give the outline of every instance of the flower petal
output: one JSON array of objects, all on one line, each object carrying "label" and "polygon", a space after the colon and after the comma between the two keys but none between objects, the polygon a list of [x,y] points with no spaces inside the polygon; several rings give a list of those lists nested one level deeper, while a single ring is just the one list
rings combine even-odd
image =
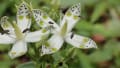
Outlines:
[{"label": "flower petal", "polygon": [[66,42],[78,48],[84,48],[82,49],[93,48],[97,48],[96,43],[92,40],[86,37],[81,36],[76,34],[70,33],[65,37]]},{"label": "flower petal", "polygon": [[9,35],[5,34],[2,35],[0,32],[0,44],[11,44],[15,42],[15,39]]},{"label": "flower petal", "polygon": [[74,26],[80,18],[79,19],[80,15],[80,12],[81,8],[80,7],[80,3],[75,5],[74,5],[69,9],[68,10],[65,14],[65,17],[64,15],[63,19],[60,24],[62,24],[60,26],[62,27],[67,20],[68,25],[67,30],[67,32],[70,32]]},{"label": "flower petal", "polygon": [[9,51],[9,56],[13,59],[20,56],[24,55],[27,51],[27,43],[23,40],[19,41],[17,41],[13,46],[10,52]]},{"label": "flower petal", "polygon": [[42,46],[41,55],[50,54],[55,52],[59,50],[62,46],[64,41],[62,37],[58,35],[54,35]]},{"label": "flower petal", "polygon": [[45,29],[41,29],[41,30],[33,32],[27,33],[25,37],[25,41],[28,42],[37,42],[41,40],[44,40],[47,36],[48,38],[49,33],[50,32]]},{"label": "flower petal", "polygon": [[24,2],[18,6],[17,17],[17,23],[19,27],[21,30],[22,31],[28,28],[30,28],[31,24],[31,18],[30,11],[26,3]]},{"label": "flower petal", "polygon": [[33,9],[33,15],[35,19],[36,22],[42,27],[48,27],[48,30],[50,28],[53,33],[57,31],[58,31],[59,27],[51,18],[40,10],[38,9]]},{"label": "flower petal", "polygon": [[14,29],[8,20],[9,18],[7,16],[3,16],[1,19],[0,23],[1,27],[1,32],[0,33],[3,34],[14,34]]},{"label": "flower petal", "polygon": [[32,10],[33,16],[37,24],[41,27],[46,27],[48,25],[46,23],[41,20],[41,11],[38,9],[34,9]]}]

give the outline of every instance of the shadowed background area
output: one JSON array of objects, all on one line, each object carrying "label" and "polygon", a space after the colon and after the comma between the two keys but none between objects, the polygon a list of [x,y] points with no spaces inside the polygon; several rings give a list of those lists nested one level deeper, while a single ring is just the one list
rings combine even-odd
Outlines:
[{"label": "shadowed background area", "polygon": [[[97,44],[98,45],[98,49],[78,49],[76,48],[75,50],[71,51],[70,50],[72,46],[68,44],[65,43],[63,47],[62,47],[60,51],[52,55],[52,59],[53,58],[54,58],[54,62],[51,58],[51,57],[47,58],[48,59],[44,61],[53,62],[53,63],[57,62],[59,66],[60,66],[63,68],[72,68],[120,68],[120,0],[26,0],[27,3],[31,3],[33,7],[33,8],[37,8],[41,9],[46,12],[49,16],[59,24],[60,19],[61,15],[63,15],[69,7],[75,4],[80,3],[81,3],[81,20],[79,21],[78,22],[75,27],[72,31],[80,35],[92,38]],[[9,50],[11,49],[11,45],[4,45],[0,44],[0,68],[14,68],[19,65],[27,62],[31,61],[31,60],[28,54],[27,54],[21,57],[11,60],[8,55]],[[15,5],[18,5],[22,2],[19,0],[0,0],[0,17],[5,16],[9,16],[10,18],[10,20],[15,20],[16,12],[17,11]],[[38,28],[35,24],[30,27],[34,27],[31,30],[39,29],[39,26]],[[30,53],[32,56],[32,50],[28,50],[30,51],[27,53]],[[49,65],[45,68],[51,68]],[[66,59],[63,61],[59,61],[63,59],[64,58]],[[39,43],[34,43],[36,44],[35,45],[39,45]],[[27,68],[32,68],[32,66],[30,67],[24,67]],[[30,46],[29,46],[29,49],[32,47]],[[34,44],[30,44],[30,45],[34,45]],[[67,52],[71,52],[70,54]]]}]

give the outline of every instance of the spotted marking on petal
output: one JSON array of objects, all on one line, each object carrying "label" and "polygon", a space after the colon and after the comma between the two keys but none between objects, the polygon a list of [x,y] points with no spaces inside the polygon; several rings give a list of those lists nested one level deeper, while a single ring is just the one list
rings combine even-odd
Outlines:
[{"label": "spotted marking on petal", "polygon": [[22,20],[23,20],[23,17],[25,16],[19,16],[19,19]]},{"label": "spotted marking on petal", "polygon": [[74,21],[75,20],[78,20],[80,18],[77,16],[73,16]]},{"label": "spotted marking on petal", "polygon": [[56,48],[52,48],[52,52],[53,50],[54,52],[58,50]]},{"label": "spotted marking on petal", "polygon": [[1,18],[0,23],[1,24],[6,23],[8,19],[8,18],[9,17],[5,16]]},{"label": "spotted marking on petal", "polygon": [[74,37],[74,33],[72,33],[70,37],[72,39]]},{"label": "spotted marking on petal", "polygon": [[15,55],[17,53],[15,52],[11,52],[12,55]]},{"label": "spotted marking on petal", "polygon": [[39,23],[41,20],[40,15],[41,17],[41,11],[38,9],[34,9],[33,11],[33,15],[36,22]]},{"label": "spotted marking on petal", "polygon": [[49,47],[50,45],[47,41],[45,44],[46,47]]},{"label": "spotted marking on petal", "polygon": [[4,28],[8,28],[10,25],[7,23],[3,23],[5,24],[2,24],[3,29]]},{"label": "spotted marking on petal", "polygon": [[69,10],[66,14],[66,16],[70,17],[72,14]]},{"label": "spotted marking on petal", "polygon": [[25,30],[24,29],[22,33],[24,33],[31,30],[29,28],[28,29],[27,27]]},{"label": "spotted marking on petal", "polygon": [[53,22],[50,21],[47,23],[51,24],[55,24]]},{"label": "spotted marking on petal", "polygon": [[44,33],[48,31],[46,29],[42,29],[42,33]]},{"label": "spotted marking on petal", "polygon": [[39,22],[40,26],[43,26],[45,24],[43,23],[45,22],[41,21]]},{"label": "spotted marking on petal", "polygon": [[38,15],[41,15],[41,11],[38,9],[34,10],[33,11],[35,17],[36,19]]},{"label": "spotted marking on petal", "polygon": [[28,5],[24,2],[21,4],[20,5],[18,8],[17,16],[18,15],[20,15],[25,16],[30,14],[29,9],[27,6]]},{"label": "spotted marking on petal", "polygon": [[45,15],[41,16],[44,18],[42,19],[46,19],[49,18]]},{"label": "spotted marking on petal", "polygon": [[83,43],[82,46],[81,44],[79,48],[84,48],[84,47]]},{"label": "spotted marking on petal", "polygon": [[27,14],[26,19],[30,19],[30,15],[28,15]]},{"label": "spotted marking on petal", "polygon": [[88,38],[84,38],[83,41],[83,43],[86,43],[90,40]]},{"label": "spotted marking on petal", "polygon": [[80,15],[80,11],[81,7],[80,9],[80,3],[75,5],[74,5],[68,10],[71,11],[73,15],[78,16]]},{"label": "spotted marking on petal", "polygon": [[42,48],[41,52],[41,56],[46,55],[44,54],[49,54],[53,51],[51,49],[43,45]]},{"label": "spotted marking on petal", "polygon": [[1,27],[4,29],[8,28],[9,31],[9,27],[13,27],[12,26],[8,20],[9,18],[6,16],[5,16],[1,18],[0,23]]}]

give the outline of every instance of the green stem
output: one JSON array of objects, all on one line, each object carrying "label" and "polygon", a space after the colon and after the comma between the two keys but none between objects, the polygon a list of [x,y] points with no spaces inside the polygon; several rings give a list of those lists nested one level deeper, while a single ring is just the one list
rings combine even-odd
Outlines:
[{"label": "green stem", "polygon": [[42,68],[45,68],[46,66],[45,62],[42,62],[41,64]]},{"label": "green stem", "polygon": [[38,62],[36,62],[35,66],[36,64],[36,68],[41,68],[41,64]]},{"label": "green stem", "polygon": [[70,59],[70,57],[72,57],[75,51],[74,52],[75,48],[73,47],[69,49],[68,52],[66,56],[63,60],[64,61],[68,61],[66,60]]},{"label": "green stem", "polygon": [[40,58],[39,53],[39,49],[34,45],[36,44],[31,43],[31,47],[34,51],[34,53],[35,54],[31,55],[31,59],[35,62],[35,68],[41,68],[41,63],[39,61]]}]

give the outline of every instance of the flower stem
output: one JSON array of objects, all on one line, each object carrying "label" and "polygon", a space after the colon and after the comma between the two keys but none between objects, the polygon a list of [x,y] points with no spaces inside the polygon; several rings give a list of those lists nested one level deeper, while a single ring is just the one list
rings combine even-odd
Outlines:
[{"label": "flower stem", "polygon": [[41,67],[40,63],[36,62],[36,68],[41,68]]}]

